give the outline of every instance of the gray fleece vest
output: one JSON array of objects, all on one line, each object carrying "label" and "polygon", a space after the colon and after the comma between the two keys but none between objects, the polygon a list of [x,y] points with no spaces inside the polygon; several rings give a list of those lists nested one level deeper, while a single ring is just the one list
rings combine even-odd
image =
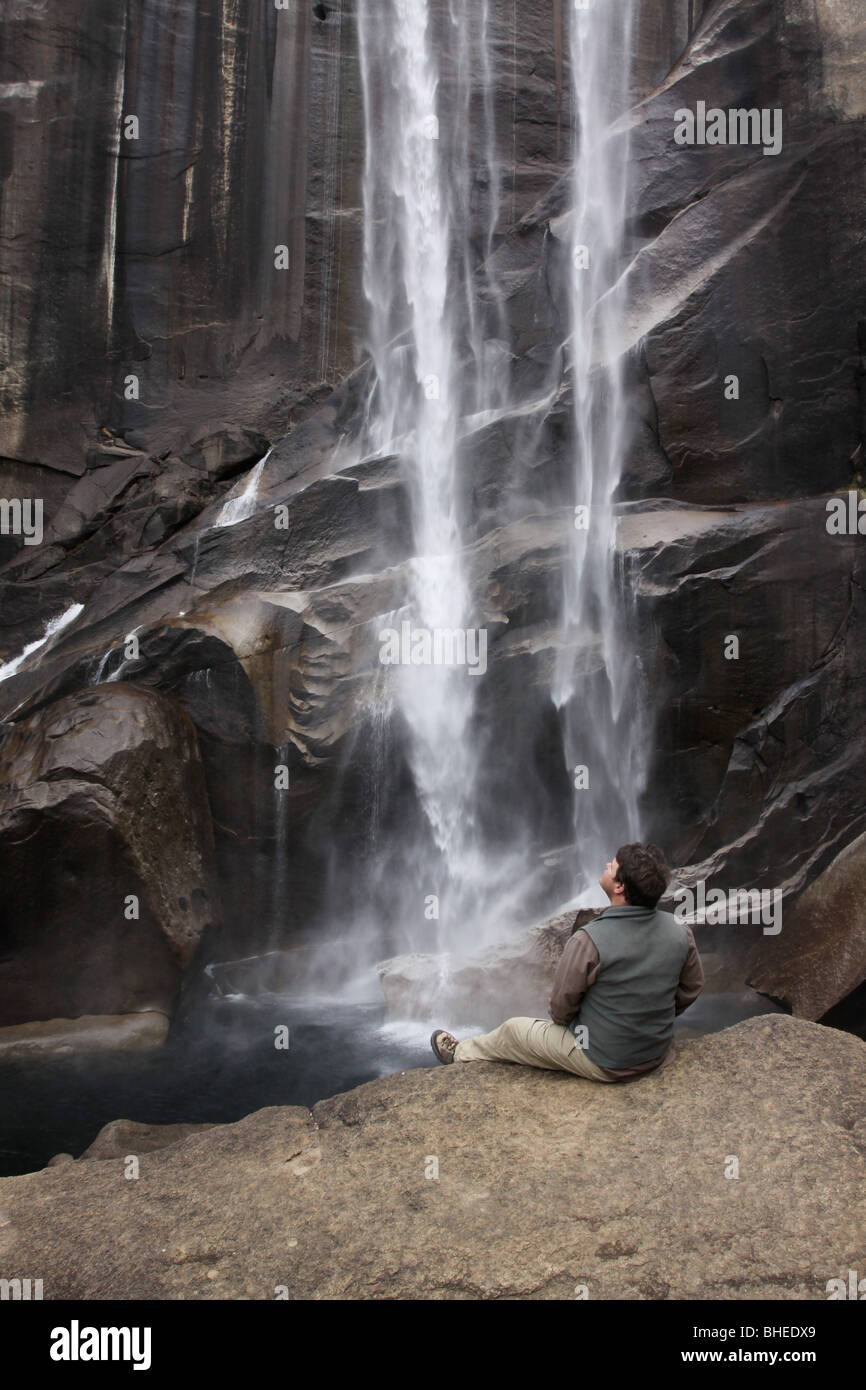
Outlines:
[{"label": "gray fleece vest", "polygon": [[577,1014],[570,1024],[580,1043],[579,1027],[587,1029],[583,1049],[598,1066],[615,1069],[638,1065],[664,1055],[672,1041],[675,1012],[675,998],[680,974],[690,947],[685,928],[669,913],[643,907],[627,906],[609,908],[583,928],[598,949],[600,963],[595,982],[583,997]]}]

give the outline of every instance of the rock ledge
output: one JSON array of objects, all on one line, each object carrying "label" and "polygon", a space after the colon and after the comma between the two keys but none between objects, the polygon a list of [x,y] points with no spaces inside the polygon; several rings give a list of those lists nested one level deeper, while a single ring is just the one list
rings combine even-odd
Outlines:
[{"label": "rock ledge", "polygon": [[826,1299],[827,1281],[862,1265],[866,1231],[866,1044],[847,1034],[785,1016],[762,1016],[706,1038],[678,1045],[664,1072],[627,1085],[605,1086],[569,1076],[497,1063],[458,1064],[389,1075],[307,1108],[272,1107],[141,1156],[139,1179],[125,1180],[123,1160],[83,1160],[0,1181],[0,1260],[5,1274],[23,1270],[43,1279],[45,1298],[216,1299],[572,1299],[581,1285],[590,1299]]}]

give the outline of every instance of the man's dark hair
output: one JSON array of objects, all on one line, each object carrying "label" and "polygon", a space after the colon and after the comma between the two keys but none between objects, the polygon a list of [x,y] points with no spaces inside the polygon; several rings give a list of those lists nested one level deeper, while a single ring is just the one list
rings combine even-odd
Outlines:
[{"label": "man's dark hair", "polygon": [[663,853],[657,846],[650,844],[632,843],[620,847],[616,854],[617,866],[616,880],[624,885],[627,905],[655,908],[665,891],[670,877],[670,870]]}]

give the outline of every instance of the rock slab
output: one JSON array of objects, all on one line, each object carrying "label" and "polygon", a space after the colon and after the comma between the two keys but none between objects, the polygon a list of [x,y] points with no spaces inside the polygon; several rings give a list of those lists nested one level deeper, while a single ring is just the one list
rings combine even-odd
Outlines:
[{"label": "rock slab", "polygon": [[0,1024],[17,1025],[36,1021],[149,1012],[171,1015],[182,973],[217,910],[209,889],[214,877],[211,819],[194,727],[177,703],[156,692],[119,682],[91,687],[23,718],[0,742],[0,876],[6,884],[0,914]]},{"label": "rock slab", "polygon": [[145,1050],[163,1045],[169,1030],[169,1018],[156,1010],[122,1015],[90,1015],[74,1019],[62,1018],[43,1020],[0,1028],[0,1060],[11,1060],[99,1052],[108,1050],[125,1052]]},{"label": "rock slab", "polygon": [[268,1108],[141,1157],[138,1181],[124,1180],[122,1159],[68,1163],[0,1181],[0,1266],[6,1275],[23,1270],[43,1279],[45,1299],[572,1299],[825,1299],[828,1281],[862,1265],[866,1224],[866,1044],[850,1035],[782,1015],[754,1019],[707,1038],[678,1045],[663,1072],[630,1084],[605,1086],[575,1077],[502,1063],[453,1064],[386,1076],[313,1106]]}]

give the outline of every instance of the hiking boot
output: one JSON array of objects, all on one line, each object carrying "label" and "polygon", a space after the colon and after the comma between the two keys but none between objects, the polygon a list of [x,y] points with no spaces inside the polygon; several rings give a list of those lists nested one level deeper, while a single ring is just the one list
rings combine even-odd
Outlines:
[{"label": "hiking boot", "polygon": [[443,1064],[449,1064],[454,1062],[454,1056],[458,1041],[452,1034],[442,1030],[435,1030],[431,1036],[431,1047],[434,1053]]}]

